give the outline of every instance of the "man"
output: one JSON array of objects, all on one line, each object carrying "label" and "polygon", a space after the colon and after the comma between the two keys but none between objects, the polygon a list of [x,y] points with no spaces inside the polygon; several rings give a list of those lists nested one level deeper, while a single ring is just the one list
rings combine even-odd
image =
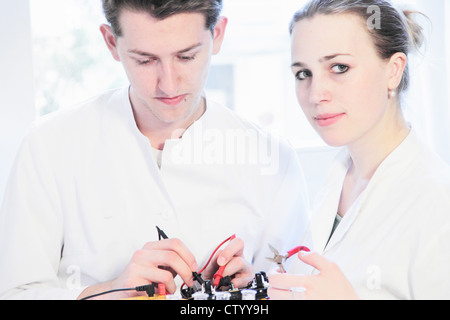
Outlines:
[{"label": "man", "polygon": [[[101,32],[113,58],[122,63],[130,82],[130,87],[108,92],[71,110],[56,113],[35,126],[23,143],[10,179],[0,217],[0,294],[5,298],[82,298],[114,289],[127,288],[153,283],[164,284],[169,293],[175,292],[182,280],[189,286],[193,284],[192,271],[198,271],[219,244],[233,234],[238,236],[219,251],[204,272],[204,277],[211,278],[220,266],[225,266],[224,275],[232,275],[236,286],[246,285],[253,277],[253,271],[268,269],[269,243],[281,250],[287,250],[299,243],[307,225],[306,210],[307,199],[302,173],[292,149],[282,141],[266,133],[206,98],[204,93],[211,57],[219,52],[228,20],[220,15],[222,4],[220,0],[162,1],[103,0],[104,11],[110,25],[101,25]],[[136,294],[133,290],[98,297],[123,299]],[[159,226],[171,238],[159,241],[155,226]]]}]

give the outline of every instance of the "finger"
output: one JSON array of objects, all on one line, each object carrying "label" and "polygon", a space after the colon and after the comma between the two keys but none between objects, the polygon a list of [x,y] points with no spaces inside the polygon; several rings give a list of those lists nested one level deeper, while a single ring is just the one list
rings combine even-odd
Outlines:
[{"label": "finger", "polygon": [[[150,279],[153,283],[164,284],[166,291],[170,294],[176,293],[177,287],[175,283],[174,278],[170,271],[162,269],[156,268],[150,273],[152,273]],[[145,272],[149,272],[151,271],[147,271]]]},{"label": "finger", "polygon": [[217,272],[219,267],[219,266],[217,263],[217,257],[220,255],[221,251],[219,249],[215,257],[212,258],[210,262],[202,272],[203,275],[205,279],[207,279],[212,278],[213,274]]},{"label": "finger", "polygon": [[217,264],[220,266],[225,266],[232,258],[236,256],[243,257],[244,243],[244,241],[240,238],[236,238],[232,240],[228,243],[228,244],[218,256],[217,260]]},{"label": "finger", "polygon": [[144,265],[136,263],[130,263],[127,270],[127,276],[128,278],[126,287],[135,287],[140,286],[146,283],[158,283],[166,285],[166,290],[171,293],[175,292],[177,288],[172,274],[170,271],[154,267],[151,267]]},{"label": "finger", "polygon": [[248,285],[252,283],[254,275],[244,274],[236,274],[236,275],[232,280],[232,284],[233,284],[235,288],[241,288],[248,287]]},{"label": "finger", "polygon": [[133,262],[149,267],[161,267],[161,269],[167,269],[168,272],[176,274],[180,276],[189,286],[193,285],[193,276],[192,272],[190,268],[186,263],[175,251],[167,250],[153,249],[151,250],[145,249],[136,252],[133,257]]},{"label": "finger", "polygon": [[289,290],[295,287],[305,287],[305,288],[309,287],[310,279],[311,281],[311,276],[298,275],[288,274],[274,274],[268,276],[269,283],[272,288],[276,289],[285,290]]},{"label": "finger", "polygon": [[233,275],[237,274],[248,275],[253,275],[253,266],[242,257],[233,257],[225,267],[224,272],[224,276],[227,275]]},{"label": "finger", "polygon": [[267,294],[270,298],[270,300],[288,300],[292,299],[292,292],[287,290],[280,290],[275,288],[269,287],[267,291]]},{"label": "finger", "polygon": [[158,253],[153,257],[155,263],[159,266],[169,267],[169,271],[174,271],[175,275],[179,275],[188,286],[194,286],[193,273],[189,267],[176,253],[169,251],[153,251]]},{"label": "finger", "polygon": [[190,268],[192,272],[196,271],[198,267],[196,260],[194,256],[189,249],[185,246],[183,242],[178,239],[168,239],[160,241],[147,243],[144,247],[145,250],[168,250],[176,252],[178,256],[180,256]]},{"label": "finger", "polygon": [[225,267],[223,276],[234,276],[234,279],[232,281],[235,287],[243,287],[253,280],[254,274],[252,265],[243,258],[241,257],[235,257]]},{"label": "finger", "polygon": [[305,252],[301,251],[303,252],[299,252],[298,256],[300,260],[316,269],[320,272],[326,271],[328,269],[334,264],[330,262],[330,261],[323,256],[317,253],[313,252]]}]

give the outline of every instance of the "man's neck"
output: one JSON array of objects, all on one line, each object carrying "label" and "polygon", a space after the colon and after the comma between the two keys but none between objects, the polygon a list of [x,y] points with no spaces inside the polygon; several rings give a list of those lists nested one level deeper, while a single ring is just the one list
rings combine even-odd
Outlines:
[{"label": "man's neck", "polygon": [[186,130],[193,125],[196,121],[202,117],[206,110],[206,102],[204,98],[200,98],[198,107],[195,108],[192,113],[185,118],[175,122],[166,122],[162,121],[155,116],[150,109],[143,107],[136,108],[130,98],[136,124],[141,133],[148,138],[153,148],[160,150],[163,150],[166,140],[181,139]]}]

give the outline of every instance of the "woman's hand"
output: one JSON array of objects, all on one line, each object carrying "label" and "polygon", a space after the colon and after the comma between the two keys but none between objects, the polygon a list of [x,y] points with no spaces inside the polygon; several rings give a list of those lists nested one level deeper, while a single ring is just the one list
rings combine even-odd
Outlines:
[{"label": "woman's hand", "polygon": [[353,300],[358,298],[352,286],[340,269],[335,263],[331,262],[324,257],[316,253],[300,252],[298,256],[300,260],[318,270],[320,274],[313,275],[273,274],[269,278],[270,287],[268,293],[269,297],[274,300],[287,300],[292,299],[292,295],[291,288],[301,287],[306,289],[305,294],[305,299],[310,300]]}]

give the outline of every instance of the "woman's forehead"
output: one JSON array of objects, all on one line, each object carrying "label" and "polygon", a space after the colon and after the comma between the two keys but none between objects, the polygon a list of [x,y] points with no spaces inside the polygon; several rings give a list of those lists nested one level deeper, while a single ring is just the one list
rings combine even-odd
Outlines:
[{"label": "woman's forehead", "polygon": [[324,57],[336,54],[349,54],[353,55],[366,54],[365,50],[376,50],[367,26],[363,19],[353,14],[341,14],[327,15],[319,14],[309,18],[303,19],[295,24],[292,34],[292,49],[294,54],[311,55]]}]

